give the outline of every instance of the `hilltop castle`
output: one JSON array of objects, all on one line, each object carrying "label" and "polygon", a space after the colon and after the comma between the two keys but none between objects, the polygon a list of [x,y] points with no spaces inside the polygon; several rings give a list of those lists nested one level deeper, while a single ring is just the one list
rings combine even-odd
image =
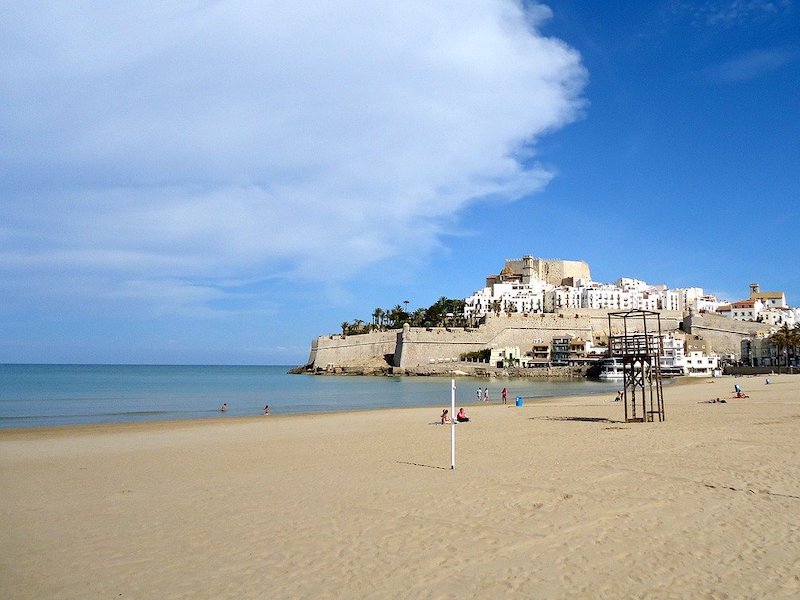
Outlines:
[{"label": "hilltop castle", "polygon": [[[371,372],[377,368],[396,373],[423,374],[471,370],[472,365],[463,357],[489,349],[493,352],[513,349],[515,357],[530,357],[529,363],[534,364],[542,351],[549,356],[543,362],[553,365],[557,349],[565,344],[580,343],[588,354],[593,347],[603,347],[611,333],[608,312],[639,310],[659,313],[662,331],[691,345],[703,343],[702,351],[735,358],[743,357],[745,344],[750,365],[773,364],[770,358],[752,357],[750,341],[765,338],[773,327],[782,323],[794,324],[800,320],[800,310],[788,307],[782,292],[761,292],[758,284],[751,284],[750,301],[726,305],[697,287],[671,289],[664,285],[650,285],[634,278],[621,278],[611,285],[592,281],[589,266],[585,261],[542,259],[527,255],[519,259],[506,260],[500,273],[486,277],[486,287],[465,299],[463,321],[468,327],[411,327],[406,323],[402,329],[372,331],[367,333],[320,336],[313,341],[308,362],[302,369],[318,372]],[[764,357],[773,350],[765,343]],[[522,370],[549,372],[550,368]]]},{"label": "hilltop castle", "polygon": [[553,286],[572,285],[578,280],[590,280],[590,270],[587,262],[567,260],[535,258],[527,254],[520,259],[506,259],[504,267],[500,274],[487,277],[486,282],[487,287],[500,283],[516,281],[523,284],[530,284],[536,281],[542,281]]}]

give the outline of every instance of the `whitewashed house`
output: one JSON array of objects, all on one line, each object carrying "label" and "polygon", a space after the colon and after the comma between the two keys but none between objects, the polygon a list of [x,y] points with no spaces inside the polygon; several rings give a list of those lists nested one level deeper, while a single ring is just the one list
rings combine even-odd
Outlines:
[{"label": "whitewashed house", "polygon": [[707,355],[703,352],[697,351],[691,351],[685,358],[686,375],[694,377],[713,377],[715,372],[719,369],[719,358],[716,354]]}]

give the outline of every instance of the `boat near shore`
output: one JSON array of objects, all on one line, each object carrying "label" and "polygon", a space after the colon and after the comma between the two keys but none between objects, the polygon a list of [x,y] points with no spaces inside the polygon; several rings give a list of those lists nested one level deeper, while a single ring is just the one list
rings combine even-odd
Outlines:
[{"label": "boat near shore", "polygon": [[[601,360],[600,364],[600,369],[598,378],[602,380],[622,380],[624,376],[623,371],[623,360],[619,357],[612,357]],[[683,367],[679,365],[666,364],[662,361],[660,365],[661,377],[677,377],[685,375],[685,371]]]}]

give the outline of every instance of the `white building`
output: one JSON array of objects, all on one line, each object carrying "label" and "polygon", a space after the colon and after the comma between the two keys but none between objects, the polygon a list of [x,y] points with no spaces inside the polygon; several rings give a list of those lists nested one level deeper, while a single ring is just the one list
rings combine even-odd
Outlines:
[{"label": "white building", "polygon": [[750,300],[760,300],[764,307],[780,308],[784,308],[788,306],[783,292],[776,291],[772,292],[761,292],[759,283],[750,283]]},{"label": "white building", "polygon": [[514,280],[491,284],[465,299],[465,318],[477,318],[492,312],[500,314],[519,313],[540,313],[545,312],[545,290],[549,285],[540,280],[533,280],[529,283],[523,283]]},{"label": "white building", "polygon": [[697,287],[670,289],[663,285],[650,285],[641,280],[625,277],[620,278],[613,284],[603,284],[590,280],[587,268],[584,276],[563,277],[560,284],[549,283],[540,277],[538,271],[531,266],[535,261],[530,257],[525,257],[520,261],[508,261],[501,274],[487,277],[486,286],[465,299],[465,315],[468,319],[481,317],[492,312],[499,314],[553,312],[573,309],[626,310],[717,311],[721,304],[712,296],[704,295],[702,289]]},{"label": "white building", "polygon": [[494,366],[503,367],[512,366],[519,363],[521,358],[521,355],[519,347],[504,347],[502,348],[492,348],[490,354],[490,364]]},{"label": "white building", "polygon": [[787,307],[767,307],[760,311],[759,316],[760,321],[766,324],[779,327],[786,323],[791,327],[800,321],[800,309],[794,309]]},{"label": "white building", "polygon": [[716,312],[719,307],[726,303],[718,301],[714,296],[708,295],[702,295],[693,299],[693,304],[689,304],[691,308],[698,312]]},{"label": "white building", "polygon": [[685,351],[685,343],[683,339],[677,338],[665,333],[662,338],[663,351],[659,361],[662,373],[667,374],[680,375],[684,374],[686,370]]},{"label": "white building", "polygon": [[763,308],[763,303],[759,300],[744,300],[721,306],[717,309],[717,313],[732,319],[742,321],[757,321],[760,314]]},{"label": "white building", "polygon": [[545,295],[545,312],[554,312],[560,310],[581,308],[581,288],[566,286],[560,286],[550,290]]},{"label": "white building", "polygon": [[719,358],[716,354],[708,355],[700,351],[691,351],[685,358],[686,375],[696,377],[713,377],[715,372],[719,369]]}]

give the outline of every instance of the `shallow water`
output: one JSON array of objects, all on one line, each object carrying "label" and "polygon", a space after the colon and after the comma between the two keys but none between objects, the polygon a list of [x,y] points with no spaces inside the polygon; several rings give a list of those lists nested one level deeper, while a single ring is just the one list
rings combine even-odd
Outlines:
[{"label": "shallow water", "polygon": [[[273,414],[319,413],[394,407],[450,406],[450,379],[442,377],[386,377],[289,375],[289,366],[154,366],[132,365],[0,365],[0,429],[77,424],[117,423],[218,417],[221,404],[228,403],[227,416],[261,415],[265,404],[269,404]],[[582,380],[551,380],[456,377],[456,404],[475,405],[477,387],[488,387],[491,401],[498,401],[502,387],[507,387],[510,404],[520,395],[527,402],[549,397],[608,393],[612,399],[619,383]]]}]

